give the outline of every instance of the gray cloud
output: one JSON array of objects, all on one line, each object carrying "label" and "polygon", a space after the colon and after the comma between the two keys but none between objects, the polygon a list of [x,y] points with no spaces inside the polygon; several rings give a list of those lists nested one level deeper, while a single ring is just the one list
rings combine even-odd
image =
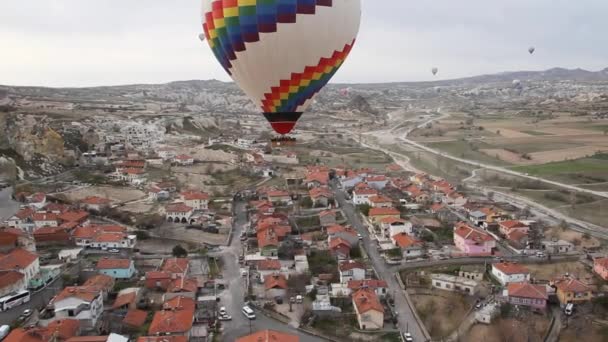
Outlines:
[{"label": "gray cloud", "polygon": [[[349,60],[335,78],[335,82],[365,82],[433,80],[430,68],[437,65],[440,69],[439,78],[449,78],[504,71],[544,69],[557,66],[599,69],[608,66],[608,21],[604,19],[608,11],[608,2],[603,0],[511,0],[507,1],[463,0],[408,1],[398,0],[364,0],[363,23],[358,43]],[[0,84],[74,86],[162,82],[181,79],[215,79],[229,80],[217,63],[208,48],[197,39],[200,28],[200,1],[127,0],[84,1],[80,0],[2,0],[0,6]],[[537,46],[537,51],[532,57],[525,52],[529,45]]]}]

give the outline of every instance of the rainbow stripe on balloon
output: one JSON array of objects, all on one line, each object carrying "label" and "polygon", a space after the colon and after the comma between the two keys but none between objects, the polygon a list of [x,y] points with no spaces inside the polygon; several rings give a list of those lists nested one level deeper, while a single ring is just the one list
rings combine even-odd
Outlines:
[{"label": "rainbow stripe on balloon", "polygon": [[351,44],[346,44],[342,51],[335,51],[331,57],[327,58],[321,58],[319,62],[316,66],[307,66],[302,73],[292,73],[290,80],[281,80],[279,86],[272,87],[270,92],[265,94],[262,103],[262,108],[265,113],[275,113],[296,112],[298,108],[320,91],[326,85],[342,64],[350,52],[354,44],[354,39]]},{"label": "rainbow stripe on balloon", "polygon": [[277,32],[279,23],[296,23],[298,14],[315,14],[317,6],[332,7],[332,0],[217,0],[212,3],[212,11],[205,13],[205,21],[203,28],[205,35],[214,54],[226,71],[230,74],[231,62],[236,59],[236,52],[246,51],[246,43],[256,42],[260,40],[260,33],[268,33]]}]

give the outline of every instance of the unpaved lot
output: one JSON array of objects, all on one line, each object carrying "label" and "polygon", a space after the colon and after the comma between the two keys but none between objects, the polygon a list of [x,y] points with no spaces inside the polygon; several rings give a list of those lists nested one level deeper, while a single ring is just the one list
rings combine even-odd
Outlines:
[{"label": "unpaved lot", "polygon": [[90,196],[96,196],[108,198],[115,203],[122,203],[137,200],[146,197],[146,195],[143,191],[135,189],[104,186],[90,186],[92,187],[80,188],[63,193],[71,201],[79,201]]},{"label": "unpaved lot", "polygon": [[599,151],[607,151],[608,148],[604,146],[599,146],[594,145],[590,146],[586,146],[564,149],[531,153],[530,156],[532,162],[545,164],[545,163],[568,160],[569,159],[577,159],[582,158],[593,155]]},{"label": "unpaved lot", "polygon": [[530,164],[532,161],[522,158],[521,155],[504,149],[480,149],[479,151],[491,157],[494,157],[501,160],[509,163],[521,165]]},{"label": "unpaved lot", "polygon": [[184,225],[176,224],[170,224],[166,223],[160,227],[153,229],[152,232],[163,238],[171,239],[179,241],[182,241],[194,244],[202,244],[204,243],[212,245],[226,245],[228,237],[228,232],[224,232],[223,234],[214,234],[208,233],[195,229],[186,229]]},{"label": "unpaved lot", "polygon": [[[434,295],[426,295],[416,294],[411,296],[418,314],[433,338],[441,338],[449,335],[456,329],[465,317],[470,307],[465,296],[447,291],[433,290]],[[450,313],[448,314],[436,314],[438,313]]]},{"label": "unpaved lot", "polygon": [[539,342],[543,341],[544,336],[548,328],[550,320],[546,317],[531,314],[527,314],[525,318],[517,319],[497,319],[491,325],[477,324],[473,326],[463,340],[464,341],[502,342],[506,341],[521,342]]},{"label": "unpaved lot", "polygon": [[502,127],[497,127],[495,130],[497,133],[499,130],[499,134],[504,137],[509,138],[520,138],[531,137],[532,135],[524,133],[519,131],[506,128]]},{"label": "unpaved lot", "polygon": [[566,274],[573,275],[584,281],[594,278],[592,274],[585,265],[576,261],[574,262],[568,262],[549,264],[527,264],[526,266],[530,271],[531,277],[540,280],[548,280],[562,276]]}]

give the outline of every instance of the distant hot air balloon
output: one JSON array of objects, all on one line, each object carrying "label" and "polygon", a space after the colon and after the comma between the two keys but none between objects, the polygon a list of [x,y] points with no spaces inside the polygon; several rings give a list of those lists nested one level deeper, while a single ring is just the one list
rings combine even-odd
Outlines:
[{"label": "distant hot air balloon", "polygon": [[436,75],[438,71],[438,68],[437,67],[433,67],[431,71],[432,71],[433,75]]},{"label": "distant hot air balloon", "polygon": [[200,33],[198,36],[199,40],[204,41],[205,39],[205,35],[204,33]]},{"label": "distant hot air balloon", "polygon": [[535,52],[535,47],[529,47],[528,51],[531,55],[532,54]]},{"label": "distant hot air balloon", "polygon": [[255,104],[259,106],[275,131],[280,134],[288,134],[317,94],[329,81],[346,59],[354,44],[359,29],[361,16],[361,0],[295,0],[267,1],[203,0],[203,27],[207,41],[216,57],[226,71]]},{"label": "distant hot air balloon", "polygon": [[517,88],[521,88],[521,81],[517,79],[514,79],[512,82],[513,87],[519,89]]}]

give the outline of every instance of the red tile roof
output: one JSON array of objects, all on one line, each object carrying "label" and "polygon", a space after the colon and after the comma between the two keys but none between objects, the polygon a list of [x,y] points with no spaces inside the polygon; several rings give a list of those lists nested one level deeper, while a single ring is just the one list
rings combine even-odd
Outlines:
[{"label": "red tile roof", "polygon": [[392,205],[392,199],[386,197],[381,195],[377,195],[369,198],[369,201],[373,203],[391,203]]},{"label": "red tile roof", "polygon": [[194,191],[190,190],[192,191],[185,191],[180,194],[184,200],[209,200],[210,196],[206,193],[198,191]]},{"label": "red tile roof", "polygon": [[171,299],[166,301],[163,305],[163,310],[193,310],[194,312],[196,305],[194,299],[182,296],[176,296]]},{"label": "red tile roof", "polygon": [[57,221],[59,216],[53,213],[39,212],[37,212],[32,215],[32,219],[35,221]]},{"label": "red tile roof", "polygon": [[38,259],[38,255],[23,249],[19,248],[13,250],[9,253],[0,257],[0,270],[24,269],[33,263]]},{"label": "red tile roof", "polygon": [[405,220],[400,218],[390,217],[385,217],[380,220],[381,223],[391,224],[400,223],[404,223],[407,221]]},{"label": "red tile roof", "polygon": [[352,294],[352,297],[354,304],[357,309],[358,314],[362,314],[372,310],[384,313],[384,309],[378,298],[376,294],[372,289],[366,288],[362,288]]},{"label": "red tile roof", "polygon": [[548,298],[546,288],[546,286],[542,285],[534,285],[527,283],[510,283],[507,288],[509,297],[519,297],[537,299],[542,299],[547,300]]},{"label": "red tile roof", "polygon": [[189,262],[187,258],[171,258],[165,260],[161,268],[162,271],[173,273],[186,273],[186,272],[188,268]]},{"label": "red tile roof", "polygon": [[76,335],[80,328],[80,324],[78,320],[72,319],[61,319],[52,321],[47,327],[38,327],[26,329],[22,328],[15,328],[2,342],[51,342],[55,336],[60,341],[64,341]]},{"label": "red tile roof", "polygon": [[395,241],[396,245],[401,248],[408,248],[414,246],[418,246],[422,244],[422,242],[410,236],[405,233],[400,233],[393,236],[392,237]]},{"label": "red tile roof", "polygon": [[353,189],[353,194],[356,195],[377,195],[378,193],[378,191],[374,189],[367,187],[365,188],[358,188],[354,190]]},{"label": "red tile roof", "polygon": [[196,293],[198,289],[198,282],[196,278],[186,278],[180,277],[171,281],[167,289],[167,293],[188,292]]},{"label": "red tile roof", "polygon": [[332,193],[328,188],[324,187],[317,187],[319,188],[314,188],[309,191],[309,195],[312,199],[316,199],[320,197],[330,198],[334,197]]},{"label": "red tile roof", "polygon": [[138,168],[127,168],[122,170],[122,173],[130,174],[134,175],[143,174],[146,172],[142,169]]},{"label": "red tile roof", "polygon": [[101,291],[99,287],[95,286],[73,286],[69,287],[65,287],[55,298],[55,303],[61,300],[72,297],[78,298],[82,300],[87,302],[91,302],[100,295]]},{"label": "red tile roof", "polygon": [[600,258],[597,258],[592,261],[594,261],[594,265],[599,265],[599,266],[604,268],[608,268],[608,257],[604,257]]},{"label": "red tile roof", "polygon": [[183,155],[179,155],[174,158],[176,159],[186,161],[190,159],[194,159],[193,158],[192,156],[181,154]]},{"label": "red tile roof", "polygon": [[0,271],[0,289],[3,289],[16,283],[20,281],[24,278],[24,274],[21,273],[16,271]]},{"label": "red tile roof", "polygon": [[387,180],[386,176],[382,175],[375,175],[373,176],[369,176],[365,178],[366,182],[378,182],[387,181]]},{"label": "red tile roof", "polygon": [[93,241],[98,242],[121,242],[124,238],[125,240],[126,236],[124,233],[119,233],[110,232],[106,233],[100,233],[96,235],[93,239]]},{"label": "red tile roof", "polygon": [[183,203],[173,203],[175,204],[171,204],[167,205],[166,210],[169,213],[175,212],[178,213],[187,213],[193,210],[193,208]]},{"label": "red tile roof", "polygon": [[317,172],[311,172],[307,174],[304,183],[317,182],[322,185],[324,185],[328,184],[329,180],[329,175],[327,171],[319,171]]},{"label": "red tile roof", "polygon": [[247,335],[237,339],[236,342],[299,342],[300,340],[298,336],[289,334],[282,332],[271,330],[262,330],[249,335]]},{"label": "red tile roof", "polygon": [[290,196],[289,192],[282,190],[271,190],[266,193],[266,194],[269,198],[272,197],[290,197]]},{"label": "red tile roof", "polygon": [[557,289],[562,291],[563,292],[570,292],[579,293],[591,291],[590,287],[580,281],[576,279],[564,279],[555,282],[555,287],[556,285]]},{"label": "red tile roof", "polygon": [[505,221],[499,222],[499,225],[505,227],[506,229],[521,228],[527,228],[528,226],[518,220],[509,220]]},{"label": "red tile roof", "polygon": [[86,280],[83,286],[95,286],[107,291],[111,290],[113,287],[115,282],[113,278],[107,275],[101,274],[97,274]]},{"label": "red tile roof", "polygon": [[156,271],[150,271],[145,274],[146,279],[150,279],[154,280],[161,279],[167,279],[171,278],[171,274],[170,272]]},{"label": "red tile roof", "polygon": [[330,249],[334,249],[339,247],[341,246],[345,246],[349,248],[350,250],[351,246],[350,243],[347,241],[341,238],[337,237],[338,238],[331,238],[329,242],[329,247]]},{"label": "red tile roof", "polygon": [[336,211],[334,210],[325,210],[319,213],[319,217],[324,217],[330,215],[334,216],[336,215]]},{"label": "red tile roof", "polygon": [[148,312],[141,310],[133,309],[135,310],[129,310],[125,316],[122,322],[124,324],[129,325],[129,326],[138,328],[144,325],[145,322],[147,318]]},{"label": "red tile roof", "polygon": [[467,224],[459,223],[454,230],[454,234],[455,234],[467,240],[472,240],[476,242],[480,242],[493,241],[494,239],[488,234],[482,231],[469,226]]},{"label": "red tile roof", "polygon": [[263,248],[267,246],[278,246],[279,244],[279,238],[274,229],[270,228],[262,231],[258,231],[257,234],[258,247]]},{"label": "red tile roof", "polygon": [[10,246],[14,247],[18,244],[17,243],[19,236],[12,233],[7,232],[4,230],[0,230],[0,246]]},{"label": "red tile roof", "polygon": [[111,202],[111,200],[110,199],[97,196],[89,196],[80,201],[82,202],[80,203],[91,205],[99,205],[110,204]]},{"label": "red tile roof", "polygon": [[257,262],[257,269],[260,270],[280,270],[281,268],[281,264],[279,260],[267,259],[265,260],[261,260]]},{"label": "red tile roof", "polygon": [[348,281],[347,285],[349,289],[355,290],[355,291],[361,288],[369,288],[373,289],[380,288],[387,288],[388,286],[387,282],[383,280],[373,279],[368,279],[364,280],[352,280]]},{"label": "red tile roof", "polygon": [[132,261],[129,259],[119,259],[101,258],[97,263],[96,269],[126,269],[130,268]]},{"label": "red tile roof", "polygon": [[529,270],[524,266],[520,264],[516,263],[507,262],[503,262],[501,263],[497,263],[493,264],[493,267],[497,269],[502,272],[502,273],[511,275],[514,274],[529,274]]},{"label": "red tile roof", "polygon": [[281,289],[286,289],[288,288],[287,284],[287,280],[284,275],[280,274],[274,274],[272,275],[268,275],[264,277],[264,285],[266,290],[278,288]]},{"label": "red tile roof", "polygon": [[366,268],[364,264],[360,262],[349,260],[350,261],[345,261],[340,263],[339,266],[339,270],[343,272],[355,269],[361,269],[365,270]]},{"label": "red tile roof", "polygon": [[369,215],[367,215],[371,217],[376,216],[395,215],[400,215],[400,211],[394,208],[371,208],[369,211]]},{"label": "red tile roof", "polygon": [[73,231],[72,235],[74,238],[85,239],[91,239],[97,234],[97,230],[95,226],[87,226],[83,227],[78,227]]},{"label": "red tile roof", "polygon": [[59,217],[62,221],[73,222],[82,222],[86,220],[89,216],[89,213],[85,211],[79,210],[77,211],[70,211],[62,213]]},{"label": "red tile roof", "polygon": [[185,309],[181,310],[167,310],[157,311],[154,315],[147,334],[153,335],[176,334],[187,334],[192,328],[194,317],[194,310],[188,310]]},{"label": "red tile roof", "polygon": [[118,309],[124,306],[130,306],[134,304],[136,300],[137,296],[137,291],[131,291],[131,292],[120,294],[117,296],[112,306],[112,309]]}]

